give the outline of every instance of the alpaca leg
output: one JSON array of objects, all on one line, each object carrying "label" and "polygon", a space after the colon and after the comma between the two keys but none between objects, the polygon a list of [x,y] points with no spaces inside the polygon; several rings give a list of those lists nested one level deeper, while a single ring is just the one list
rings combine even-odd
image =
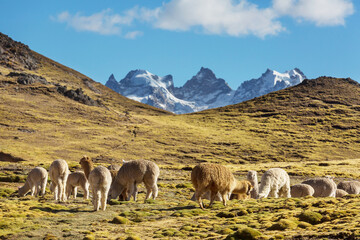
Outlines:
[{"label": "alpaca leg", "polygon": [[36,191],[36,187],[37,186],[33,185],[31,187],[31,196],[35,196],[33,195],[37,196],[35,195]]},{"label": "alpaca leg", "polygon": [[106,210],[106,206],[108,193],[109,189],[103,189],[103,191],[101,193],[101,208],[104,212]]},{"label": "alpaca leg", "polygon": [[[127,189],[127,201],[129,201],[134,192],[135,188],[135,186],[134,188],[135,183],[131,184],[128,184]],[[134,197],[134,201],[136,201],[135,199]]]},{"label": "alpaca leg", "polygon": [[288,180],[286,183],[282,188],[282,193],[283,197],[287,198],[291,198],[291,192],[290,183]]},{"label": "alpaca leg", "polygon": [[134,199],[134,201],[138,201],[137,200],[138,189],[136,183],[134,183],[134,188],[132,194],[132,195]]},{"label": "alpaca leg", "polygon": [[217,192],[212,192],[211,190],[210,201],[209,207],[211,207],[212,206],[217,194]]},{"label": "alpaca leg", "polygon": [[88,184],[86,184],[81,188],[83,188],[84,194],[84,199],[86,199],[86,201],[89,197],[89,188]]},{"label": "alpaca leg", "polygon": [[35,196],[41,195],[41,188],[40,184],[37,184],[35,188]]},{"label": "alpaca leg", "polygon": [[54,191],[54,197],[55,201],[58,201],[58,185],[55,185],[55,183],[52,184]]},{"label": "alpaca leg", "polygon": [[63,185],[62,181],[59,181],[58,184],[58,201],[61,202],[63,201],[63,194],[64,188],[63,190]]},{"label": "alpaca leg", "polygon": [[[221,194],[222,198],[224,207],[225,205],[226,207],[227,198],[227,194],[226,193],[223,193]],[[229,199],[230,199],[230,198],[229,197]]]},{"label": "alpaca leg", "polygon": [[67,198],[66,193],[66,188],[68,176],[68,175],[67,173],[64,177],[62,184],[63,184],[63,190],[62,188],[63,192],[62,190],[63,201],[66,202]]},{"label": "alpaca leg", "polygon": [[204,205],[202,200],[201,197],[203,193],[203,190],[199,190],[195,191],[195,198],[196,200],[199,204],[200,208],[204,210]]},{"label": "alpaca leg", "polygon": [[101,203],[100,200],[101,202],[101,194],[99,190],[95,190],[97,191],[94,193],[94,211],[98,211]]},{"label": "alpaca leg", "polygon": [[75,186],[74,189],[74,199],[76,199],[77,195],[77,186]]},{"label": "alpaca leg", "polygon": [[158,195],[158,188],[157,183],[155,183],[152,188],[153,195],[153,199],[155,199]]},{"label": "alpaca leg", "polygon": [[42,180],[41,189],[41,196],[44,196],[45,194],[47,182],[47,178]]},{"label": "alpaca leg", "polygon": [[145,201],[151,197],[152,193],[152,187],[147,185],[146,184],[147,193],[145,199]]},{"label": "alpaca leg", "polygon": [[277,187],[275,187],[274,191],[273,189],[273,194],[274,198],[279,198],[279,188]]}]

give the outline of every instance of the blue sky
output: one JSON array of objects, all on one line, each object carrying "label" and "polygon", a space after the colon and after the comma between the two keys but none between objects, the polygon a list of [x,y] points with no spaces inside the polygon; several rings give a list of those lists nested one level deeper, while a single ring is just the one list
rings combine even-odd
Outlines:
[{"label": "blue sky", "polygon": [[119,81],[132,69],[145,69],[160,76],[173,74],[175,86],[181,86],[200,70],[202,66],[212,69],[217,76],[226,80],[234,90],[244,81],[258,77],[268,68],[282,72],[298,67],[311,79],[319,76],[350,77],[360,82],[360,1],[350,0],[276,0],[266,1],[244,0],[139,0],[73,1],[67,0],[57,1],[41,0],[35,1],[21,0],[7,1],[3,0],[0,18],[0,31],[16,40],[27,44],[32,49],[50,58],[74,69],[104,84],[112,72]]}]

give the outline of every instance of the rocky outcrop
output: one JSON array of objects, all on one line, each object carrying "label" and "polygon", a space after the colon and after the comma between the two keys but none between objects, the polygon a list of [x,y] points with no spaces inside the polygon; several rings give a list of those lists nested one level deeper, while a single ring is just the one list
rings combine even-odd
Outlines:
[{"label": "rocky outcrop", "polygon": [[82,88],[79,88],[75,90],[68,90],[66,86],[57,85],[57,92],[71,99],[86,105],[93,106],[100,106],[102,105],[100,101],[98,100],[94,100],[83,92]]},{"label": "rocky outcrop", "polygon": [[43,77],[36,75],[32,74],[20,73],[16,72],[12,72],[7,75],[9,77],[17,77],[17,83],[24,85],[26,85],[38,83],[42,84],[47,85],[49,84],[47,80]]},{"label": "rocky outcrop", "polygon": [[0,33],[0,65],[2,65],[15,70],[19,70],[23,69],[34,70],[38,68],[39,62],[34,53],[30,49],[27,45],[21,43],[13,40],[5,34]]}]

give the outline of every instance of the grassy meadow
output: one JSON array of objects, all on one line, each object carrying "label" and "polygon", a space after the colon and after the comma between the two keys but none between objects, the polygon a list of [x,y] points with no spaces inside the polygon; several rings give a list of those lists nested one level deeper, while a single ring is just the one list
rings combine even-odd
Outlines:
[{"label": "grassy meadow", "polygon": [[[238,179],[244,179],[248,170],[258,170],[260,180],[262,173],[270,168],[279,167],[286,169],[294,185],[309,177],[331,175],[338,182],[344,179],[359,179],[360,142],[359,137],[360,86],[350,79],[337,79],[324,77],[239,104],[192,114],[176,115],[124,98],[106,87],[73,70],[31,51],[39,66],[29,71],[19,59],[20,54],[12,56],[5,47],[6,54],[10,54],[6,61],[0,61],[0,239],[7,239],[238,239],[360,239],[359,195],[351,195],[341,198],[305,198],[249,200],[231,200],[226,208],[218,201],[211,209],[201,210],[196,203],[189,200],[194,192],[190,180],[191,168],[201,162],[219,163],[228,166]],[[68,162],[71,171],[80,170],[79,161],[84,154],[90,156],[96,165],[108,165],[131,159],[148,159],[160,165],[159,198],[143,203],[145,191],[141,184],[138,201],[120,202],[112,199],[106,211],[92,212],[91,200],[84,200],[81,196],[61,204],[55,203],[48,189],[44,197],[38,198],[27,196],[19,198],[16,194],[17,188],[23,185],[29,171],[36,166],[42,166],[47,169],[53,160],[63,158]],[[82,89],[87,96],[100,102],[100,106],[89,106],[65,97],[56,90],[59,85],[72,89]],[[18,84],[16,76],[9,76],[11,72],[30,74],[44,77],[49,84]]]}]

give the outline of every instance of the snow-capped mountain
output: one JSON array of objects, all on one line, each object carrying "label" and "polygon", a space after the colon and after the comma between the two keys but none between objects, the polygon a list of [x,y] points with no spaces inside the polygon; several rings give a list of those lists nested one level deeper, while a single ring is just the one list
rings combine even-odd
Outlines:
[{"label": "snow-capped mountain", "polygon": [[189,80],[181,87],[174,87],[173,79],[171,75],[160,77],[145,70],[135,70],[131,71],[118,83],[113,74],[109,77],[106,86],[126,97],[147,104],[178,114],[194,112],[238,103],[275,91],[301,83],[306,77],[298,68],[282,73],[269,69],[259,78],[243,82],[235,91],[230,88],[224,79],[217,78],[213,72],[207,68],[201,68],[199,72]]},{"label": "snow-capped mountain", "polygon": [[149,72],[145,70],[132,70],[118,83],[112,74],[106,84],[106,86],[110,88],[124,96],[137,101],[159,108],[176,113],[177,114],[186,113],[203,110],[202,108],[198,108],[194,102],[185,101],[177,98],[173,95],[174,88],[173,79],[171,75],[167,75],[163,77],[160,77]]},{"label": "snow-capped mountain", "polygon": [[210,69],[202,67],[198,73],[185,83],[184,87],[175,88],[174,94],[177,98],[189,101],[195,102],[198,106],[202,106],[206,108],[214,108],[223,106],[228,105],[233,96],[234,92],[228,85],[224,79],[218,78],[217,79],[215,75]]},{"label": "snow-capped mountain", "polygon": [[276,71],[268,69],[265,73],[263,73],[261,77],[257,79],[252,79],[248,81],[243,82],[238,88],[235,93],[231,103],[229,104],[234,104],[242,102],[257,97],[264,95],[268,93],[286,88],[292,86],[296,85],[302,82],[306,77],[300,69],[296,68],[295,69],[288,71],[284,73],[280,73]]}]

